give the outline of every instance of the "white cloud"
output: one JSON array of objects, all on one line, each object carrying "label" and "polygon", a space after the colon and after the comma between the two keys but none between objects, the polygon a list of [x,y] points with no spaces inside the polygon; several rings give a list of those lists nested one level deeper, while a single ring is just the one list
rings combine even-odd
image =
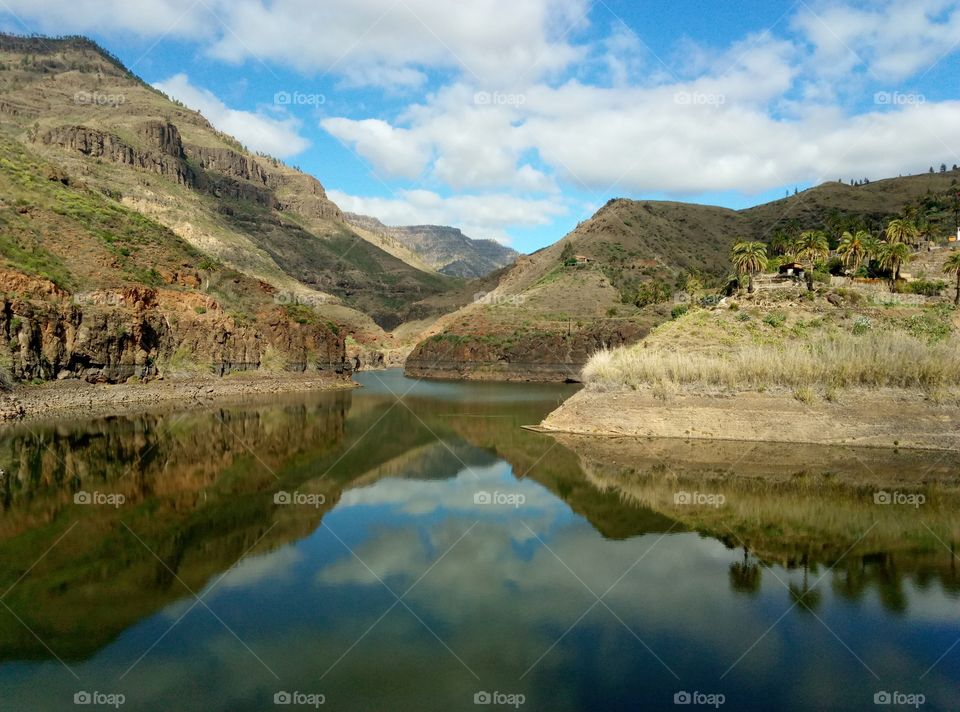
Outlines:
[{"label": "white cloud", "polygon": [[445,197],[427,190],[401,190],[392,198],[354,196],[335,189],[329,189],[328,196],[344,210],[376,217],[388,225],[405,225],[422,224],[453,225],[461,228],[468,236],[478,239],[490,238],[505,244],[510,242],[509,229],[515,227],[529,227],[549,224],[556,218],[567,213],[567,207],[558,199],[526,199],[510,194],[482,194]]},{"label": "white cloud", "polygon": [[846,4],[807,6],[794,18],[793,24],[814,47],[814,62],[818,70],[834,76],[847,73],[859,66],[865,66],[869,74],[880,80],[902,80],[917,72],[924,72],[946,53],[955,48],[960,35],[960,4],[954,0],[912,0],[906,3],[889,0],[870,7],[858,7]]},{"label": "white cloud", "polygon": [[113,32],[131,32],[142,37],[153,37],[164,35],[194,39],[207,37],[212,26],[212,17],[203,4],[193,0],[70,0],[5,0],[0,6],[0,12],[5,10],[14,15],[21,21],[35,23],[43,32],[55,35],[70,33],[86,33],[107,34]]},{"label": "white cloud", "polygon": [[416,178],[424,169],[429,159],[429,148],[421,143],[415,134],[402,128],[398,128],[378,119],[370,119],[355,121],[344,118],[331,118],[321,122],[322,127],[339,140],[352,146],[359,155],[370,162],[387,177],[397,177]]},{"label": "white cloud", "polygon": [[300,123],[294,118],[278,119],[262,114],[229,108],[210,91],[193,85],[186,74],[177,74],[164,81],[158,82],[154,86],[192,109],[199,110],[217,129],[235,137],[253,150],[264,152],[276,157],[287,158],[301,153],[310,146],[310,142],[299,133]]}]

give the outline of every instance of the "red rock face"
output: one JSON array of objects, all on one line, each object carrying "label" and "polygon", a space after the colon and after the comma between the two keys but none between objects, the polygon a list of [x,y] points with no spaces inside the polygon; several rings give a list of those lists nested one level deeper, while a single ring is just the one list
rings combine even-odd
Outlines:
[{"label": "red rock face", "polygon": [[[19,380],[81,378],[91,382],[122,382],[132,377],[145,378],[161,375],[176,375],[177,371],[222,375],[239,370],[255,370],[266,366],[294,371],[318,371],[340,374],[352,370],[346,356],[344,339],[325,324],[301,324],[288,320],[279,309],[261,316],[252,324],[241,324],[219,309],[210,297],[186,293],[159,294],[151,288],[137,287],[111,293],[102,291],[83,296],[84,300],[48,300],[16,297],[3,300],[0,328],[7,339],[0,349],[13,377]],[[198,313],[190,305],[197,300],[209,302],[211,308]],[[263,363],[268,352],[274,357],[269,364]]]}]

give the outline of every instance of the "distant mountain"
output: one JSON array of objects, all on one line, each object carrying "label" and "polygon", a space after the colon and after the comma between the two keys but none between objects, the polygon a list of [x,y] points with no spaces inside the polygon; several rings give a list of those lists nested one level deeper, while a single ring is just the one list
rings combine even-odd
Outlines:
[{"label": "distant mountain", "polygon": [[520,253],[491,239],[474,239],[464,235],[460,229],[446,226],[427,225],[391,227],[372,217],[345,212],[344,217],[349,224],[373,233],[391,237],[413,252],[425,263],[439,272],[453,277],[470,278],[480,278],[513,263]]}]

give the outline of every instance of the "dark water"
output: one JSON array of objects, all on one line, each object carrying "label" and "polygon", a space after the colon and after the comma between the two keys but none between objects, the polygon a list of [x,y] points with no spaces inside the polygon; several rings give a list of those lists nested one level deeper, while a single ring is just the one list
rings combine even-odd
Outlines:
[{"label": "dark water", "polygon": [[[954,550],[960,531],[955,487],[922,485],[927,471],[957,477],[952,456],[846,456],[847,467],[880,472],[887,466],[920,483],[891,505],[877,504],[871,488],[844,484],[843,464],[793,469],[770,450],[753,453],[744,446],[678,452],[674,444],[635,455],[525,431],[573,391],[559,386],[421,383],[390,372],[363,374],[364,389],[182,414],[143,415],[18,429],[0,438],[0,693],[2,710],[98,709],[121,702],[124,710],[264,710],[296,708],[342,710],[623,710],[710,708],[741,710],[905,709],[922,700],[921,709],[960,709],[960,582]],[[776,481],[731,479],[772,464],[791,474]],[[886,691],[902,704],[879,708],[873,699]],[[73,698],[86,692],[94,704],[75,708]],[[302,705],[274,705],[286,692]],[[685,692],[695,699],[690,706],[673,705]],[[708,452],[710,465],[685,466]],[[701,504],[684,505],[684,491]]]}]

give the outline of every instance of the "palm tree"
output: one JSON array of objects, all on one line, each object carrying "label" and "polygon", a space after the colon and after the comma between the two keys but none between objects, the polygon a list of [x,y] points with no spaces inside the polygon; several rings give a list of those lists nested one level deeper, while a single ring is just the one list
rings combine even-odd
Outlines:
[{"label": "palm tree", "polygon": [[872,237],[870,233],[864,230],[858,230],[854,233],[847,231],[843,233],[837,252],[843,259],[845,264],[848,268],[852,266],[852,271],[856,272],[867,255],[866,246]]},{"label": "palm tree", "polygon": [[882,268],[891,270],[893,286],[900,278],[900,271],[902,264],[906,262],[911,256],[911,248],[906,244],[901,242],[893,243],[886,242],[881,244],[881,248],[878,260]]},{"label": "palm tree", "polygon": [[777,228],[772,234],[770,242],[770,248],[775,255],[785,255],[791,248],[791,241],[786,231],[781,228]]},{"label": "palm tree", "polygon": [[888,242],[892,244],[897,243],[904,243],[909,245],[913,245],[917,244],[919,237],[919,231],[916,226],[912,221],[905,219],[898,218],[890,221],[887,226],[885,233]]},{"label": "palm tree", "polygon": [[943,272],[946,274],[955,274],[957,282],[956,283],[956,291],[954,303],[960,306],[960,252],[956,252],[948,258],[943,268]]},{"label": "palm tree", "polygon": [[760,242],[743,241],[734,245],[731,254],[731,260],[739,275],[748,275],[748,293],[754,293],[754,273],[765,270],[768,263],[766,243]]},{"label": "palm tree", "polygon": [[[827,236],[820,230],[808,230],[801,233],[795,242],[794,249],[797,259],[803,263],[806,263],[805,267],[807,288],[811,291],[813,290],[813,272],[816,262],[826,259],[829,254],[829,242]],[[806,270],[806,265],[810,266]]]}]

